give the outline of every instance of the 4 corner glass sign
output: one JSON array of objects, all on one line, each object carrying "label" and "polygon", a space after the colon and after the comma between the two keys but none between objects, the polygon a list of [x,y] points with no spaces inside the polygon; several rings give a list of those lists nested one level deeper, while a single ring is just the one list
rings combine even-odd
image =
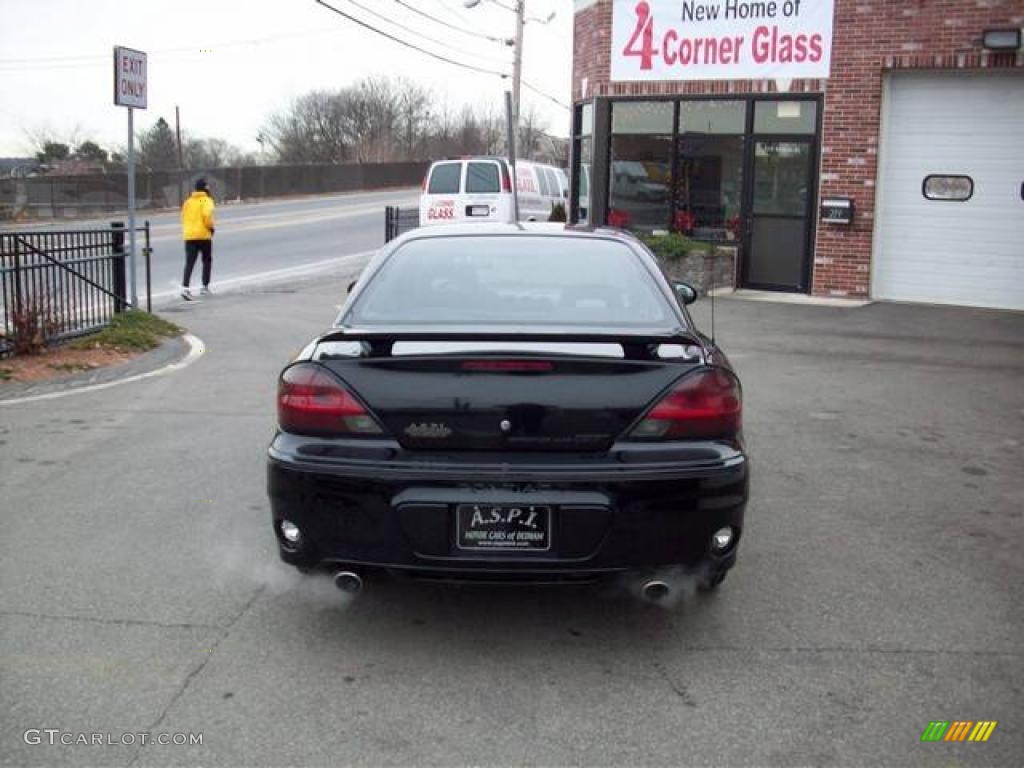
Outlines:
[{"label": "4 corner glass sign", "polygon": [[613,8],[611,55],[611,77],[612,81],[828,78],[830,69],[834,0],[614,0]]}]

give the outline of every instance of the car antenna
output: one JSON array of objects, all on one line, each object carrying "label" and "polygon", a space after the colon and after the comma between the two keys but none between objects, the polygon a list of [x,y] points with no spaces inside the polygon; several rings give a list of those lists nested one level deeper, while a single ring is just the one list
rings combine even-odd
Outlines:
[{"label": "car antenna", "polygon": [[706,255],[708,263],[710,261],[710,276],[707,282],[709,286],[708,291],[711,309],[711,341],[713,346],[715,342],[715,282],[714,245],[708,242]]}]

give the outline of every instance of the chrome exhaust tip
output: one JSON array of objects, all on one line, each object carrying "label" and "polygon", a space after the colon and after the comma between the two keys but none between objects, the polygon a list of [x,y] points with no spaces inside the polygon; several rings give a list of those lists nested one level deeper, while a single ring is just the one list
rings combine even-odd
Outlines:
[{"label": "chrome exhaust tip", "polygon": [[665,599],[669,595],[671,590],[668,584],[661,580],[654,579],[644,583],[641,590],[643,596],[648,600],[656,602]]},{"label": "chrome exhaust tip", "polygon": [[336,587],[343,592],[347,594],[354,595],[360,592],[363,586],[363,580],[359,575],[353,572],[341,570],[334,573],[333,580]]}]

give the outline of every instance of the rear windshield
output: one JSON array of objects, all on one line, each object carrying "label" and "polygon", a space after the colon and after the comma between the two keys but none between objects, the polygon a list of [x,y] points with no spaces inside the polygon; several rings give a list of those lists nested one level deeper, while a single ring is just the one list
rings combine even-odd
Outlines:
[{"label": "rear windshield", "polygon": [[460,185],[461,163],[456,162],[436,165],[432,170],[427,192],[431,194],[458,194]]},{"label": "rear windshield", "polygon": [[371,280],[343,322],[354,325],[456,324],[461,325],[578,325],[598,328],[655,326],[675,327],[679,322],[651,274],[626,244],[586,237],[500,236],[466,236],[413,240],[399,247]]},{"label": "rear windshield", "polygon": [[492,162],[470,162],[467,169],[466,188],[466,193],[496,193],[500,191],[499,172],[497,164]]}]

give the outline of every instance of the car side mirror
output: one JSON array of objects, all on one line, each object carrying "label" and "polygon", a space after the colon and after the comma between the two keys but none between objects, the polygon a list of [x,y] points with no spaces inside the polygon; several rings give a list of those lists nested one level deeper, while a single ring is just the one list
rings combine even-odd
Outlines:
[{"label": "car side mirror", "polygon": [[681,281],[672,281],[672,285],[679,300],[685,305],[691,304],[697,300],[698,296],[696,289],[688,283]]}]

